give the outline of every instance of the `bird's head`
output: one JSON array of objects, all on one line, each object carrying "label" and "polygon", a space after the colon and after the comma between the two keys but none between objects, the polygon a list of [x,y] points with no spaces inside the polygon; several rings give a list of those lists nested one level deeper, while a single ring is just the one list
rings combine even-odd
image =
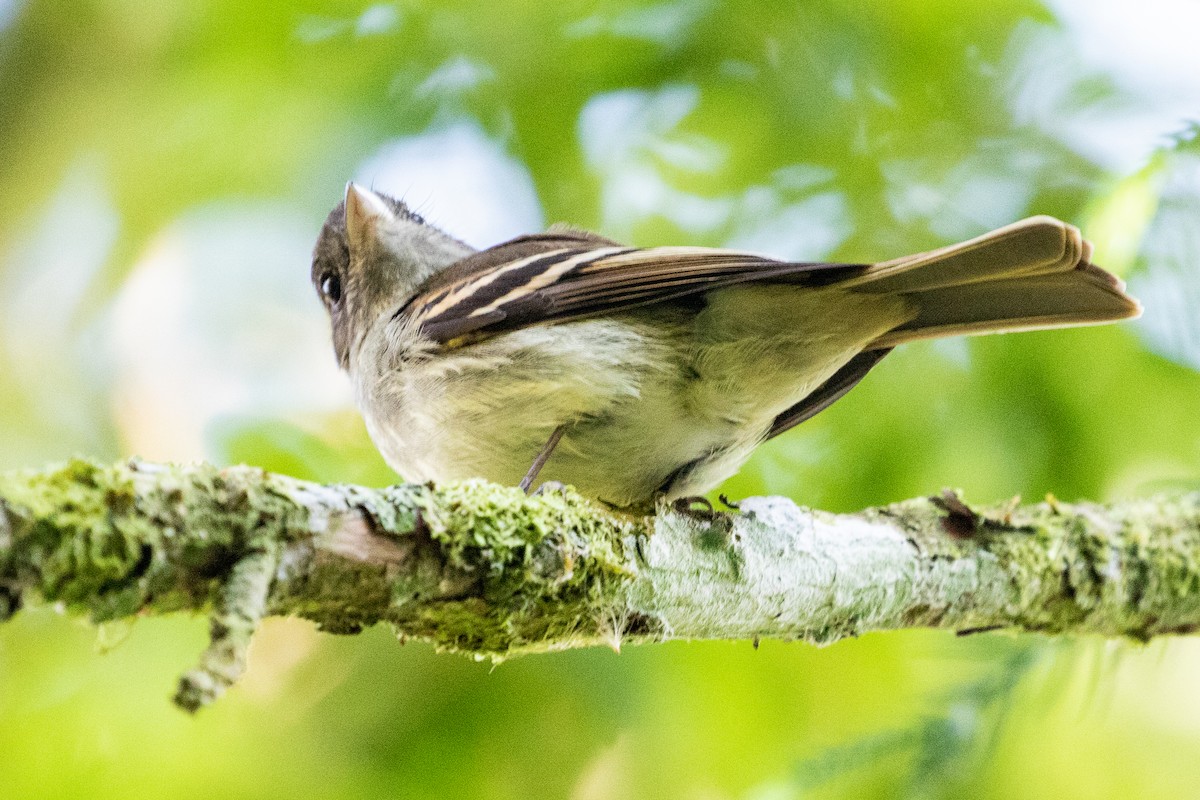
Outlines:
[{"label": "bird's head", "polygon": [[328,216],[313,251],[311,278],[321,300],[330,316],[335,354],[341,367],[348,370],[352,353],[360,344],[362,339],[382,314],[393,313],[412,297],[426,279],[473,252],[473,248],[428,223],[400,200],[348,183],[343,201]]}]

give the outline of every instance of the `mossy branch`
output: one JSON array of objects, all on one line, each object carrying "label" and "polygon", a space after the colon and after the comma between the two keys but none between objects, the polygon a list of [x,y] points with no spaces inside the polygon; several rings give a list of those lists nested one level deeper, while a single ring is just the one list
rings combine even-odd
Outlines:
[{"label": "mossy branch", "polygon": [[213,639],[197,668],[183,677],[176,702],[192,710],[215,698],[241,674],[248,642],[265,615],[299,615],[332,632],[351,633],[385,620],[403,637],[427,638],[440,648],[485,657],[621,642],[772,637],[824,643],[874,630],[935,626],[965,632],[997,628],[1134,637],[1190,632],[1200,627],[1200,492],[1109,505],[1057,503],[972,509],[952,492],[842,516],[803,509],[781,498],[754,498],[727,515],[665,509],[650,517],[620,516],[567,491],[528,497],[516,489],[476,482],[439,486],[402,485],[384,489],[318,485],[245,467],[167,466],[134,461],[106,467],[78,461],[59,468],[0,474],[0,622],[31,600],[51,601],[98,621],[185,610],[210,613]]}]

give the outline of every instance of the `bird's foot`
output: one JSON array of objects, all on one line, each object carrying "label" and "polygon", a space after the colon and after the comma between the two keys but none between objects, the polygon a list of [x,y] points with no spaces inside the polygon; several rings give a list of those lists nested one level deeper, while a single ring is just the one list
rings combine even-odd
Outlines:
[{"label": "bird's foot", "polygon": [[702,521],[711,521],[722,512],[716,511],[711,501],[702,496],[690,496],[676,499],[671,502],[671,508],[678,513]]},{"label": "bird's foot", "polygon": [[731,530],[736,510],[736,506],[730,506],[735,512],[717,510],[707,498],[700,496],[690,496],[676,499],[670,504],[673,511],[690,519],[705,524],[710,528],[727,531]]},{"label": "bird's foot", "polygon": [[698,533],[701,547],[723,548],[729,544],[733,531],[736,512],[718,511],[708,499],[700,496],[677,498],[669,506],[676,513],[698,524],[701,529]]}]

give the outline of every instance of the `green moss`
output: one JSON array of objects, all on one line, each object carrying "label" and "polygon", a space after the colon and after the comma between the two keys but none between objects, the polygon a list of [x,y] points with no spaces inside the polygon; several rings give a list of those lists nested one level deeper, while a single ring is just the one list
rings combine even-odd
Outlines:
[{"label": "green moss", "polygon": [[137,462],[103,466],[76,459],[57,469],[0,475],[0,495],[6,498],[10,529],[6,572],[20,571],[19,583],[49,600],[63,602],[75,610],[86,610],[95,621],[126,617],[150,607],[163,611],[207,606],[234,564],[248,553],[307,535],[307,513],[264,480],[261,471],[244,468],[223,471],[207,465],[183,468],[150,467]]},{"label": "green moss", "polygon": [[610,614],[622,582],[633,578],[623,542],[636,531],[635,523],[605,513],[571,490],[529,498],[520,490],[474,481],[442,486],[419,497],[420,521],[414,535],[428,537],[441,564],[396,583],[392,618],[402,633],[430,638],[443,648],[497,656],[519,651],[540,649],[569,640],[605,638],[612,635]]},{"label": "green moss", "polygon": [[410,550],[402,566],[357,563],[305,544],[313,534],[304,507],[293,497],[297,485],[250,468],[156,467],[135,463],[106,466],[77,461],[52,471],[6,475],[3,490],[14,516],[8,553],[23,565],[25,587],[103,621],[147,611],[216,608],[221,618],[239,618],[241,599],[228,593],[231,577],[245,560],[257,554],[286,552],[282,581],[276,581],[269,600],[270,611],[302,615],[329,631],[353,632],[386,617],[407,635],[429,638],[443,648],[496,655],[548,646],[546,642],[614,636],[611,610],[620,583],[632,578],[624,543],[638,528],[633,521],[605,513],[571,491],[532,498],[517,490],[476,481],[439,487],[404,485],[376,491],[347,486],[336,490],[347,505],[366,511],[377,534],[393,536]]},{"label": "green moss", "polygon": [[[425,638],[445,649],[492,657],[592,643],[661,638],[668,615],[635,614],[627,609],[631,588],[638,584],[636,545],[649,535],[651,521],[610,513],[569,490],[530,498],[518,490],[480,482],[370,490],[356,487],[319,487],[247,468],[163,467],[134,462],[109,466],[76,461],[50,471],[0,474],[0,620],[13,612],[25,593],[35,593],[103,621],[151,611],[212,609],[213,644],[180,689],[189,708],[214,697],[240,672],[248,642],[264,613],[296,614],[314,620],[324,629],[347,634],[384,619],[403,635]],[[903,614],[908,624],[951,625],[965,618],[982,625],[1009,625],[1047,632],[1099,632],[1143,639],[1161,633],[1193,630],[1200,619],[1200,494],[1102,508],[1085,504],[970,509],[958,498],[918,499],[862,514],[905,531],[926,575],[954,575],[944,602],[916,603]],[[738,526],[700,529],[693,519],[668,515],[654,521],[682,553],[738,583],[742,566]],[[863,631],[865,616],[848,609],[805,637],[827,642]],[[372,529],[339,524],[347,509],[362,509]]]},{"label": "green moss", "polygon": [[[910,541],[924,556],[933,558],[987,560],[1007,576],[1008,597],[1005,613],[1012,624],[1030,630],[1052,633],[1094,631],[1145,639],[1158,633],[1178,630],[1183,623],[1173,620],[1194,619],[1200,608],[1200,494],[1174,498],[1157,498],[1119,507],[1119,512],[1088,504],[1067,504],[1054,501],[1019,508],[1012,502],[988,508],[970,509],[979,521],[972,536],[956,536],[946,528],[946,511],[930,500],[918,499],[864,513],[867,518],[897,523],[908,533]],[[913,621],[919,624],[929,622],[913,611]]]},{"label": "green moss", "polygon": [[1174,629],[1172,619],[1194,618],[1200,607],[1200,540],[1196,534],[1200,519],[1195,497],[1173,500],[1159,498],[1125,508],[1122,516],[1085,504],[1072,505],[1050,502],[1015,510],[1007,528],[985,544],[1010,577],[1011,609],[1015,623],[1025,628],[1053,633],[1092,631],[1122,634],[1139,640]]},{"label": "green moss", "polygon": [[412,533],[417,526],[417,516],[423,506],[430,491],[430,487],[420,484],[401,484],[380,489],[371,490],[353,486],[341,487],[346,494],[347,505],[361,507],[369,513],[377,530],[387,533],[404,536]]},{"label": "green moss", "polygon": [[143,523],[127,518],[127,512],[134,504],[135,493],[132,484],[118,469],[101,467],[84,461],[73,461],[57,471],[45,473],[15,473],[0,477],[0,490],[17,521],[12,534],[11,552],[39,572],[39,590],[49,599],[77,603],[118,588],[124,579],[145,560],[143,545],[153,546],[158,536]]},{"label": "green moss", "polygon": [[384,566],[361,563],[349,563],[317,554],[304,572],[282,583],[272,595],[271,604],[273,612],[301,616],[315,622],[322,631],[338,634],[354,634],[386,618],[392,597],[392,586]]}]

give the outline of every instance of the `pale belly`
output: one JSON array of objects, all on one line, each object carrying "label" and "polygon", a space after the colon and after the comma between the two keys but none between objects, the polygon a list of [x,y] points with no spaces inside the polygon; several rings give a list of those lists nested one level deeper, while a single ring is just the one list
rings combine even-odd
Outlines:
[{"label": "pale belly", "polygon": [[[799,291],[785,287],[751,287],[717,293],[707,310],[695,316],[668,310],[634,312],[616,317],[524,329],[366,379],[356,370],[358,396],[371,436],[389,464],[408,481],[442,481],[480,477],[511,486],[519,482],[558,425],[565,425],[565,433],[539,476],[539,481],[559,481],[616,506],[644,504],[661,491],[668,497],[705,492],[738,469],[767,432],[774,417],[806,395],[904,314],[892,312],[875,324],[863,326],[861,316],[827,303],[810,306]],[[784,336],[779,335],[781,312],[791,321]]]}]

